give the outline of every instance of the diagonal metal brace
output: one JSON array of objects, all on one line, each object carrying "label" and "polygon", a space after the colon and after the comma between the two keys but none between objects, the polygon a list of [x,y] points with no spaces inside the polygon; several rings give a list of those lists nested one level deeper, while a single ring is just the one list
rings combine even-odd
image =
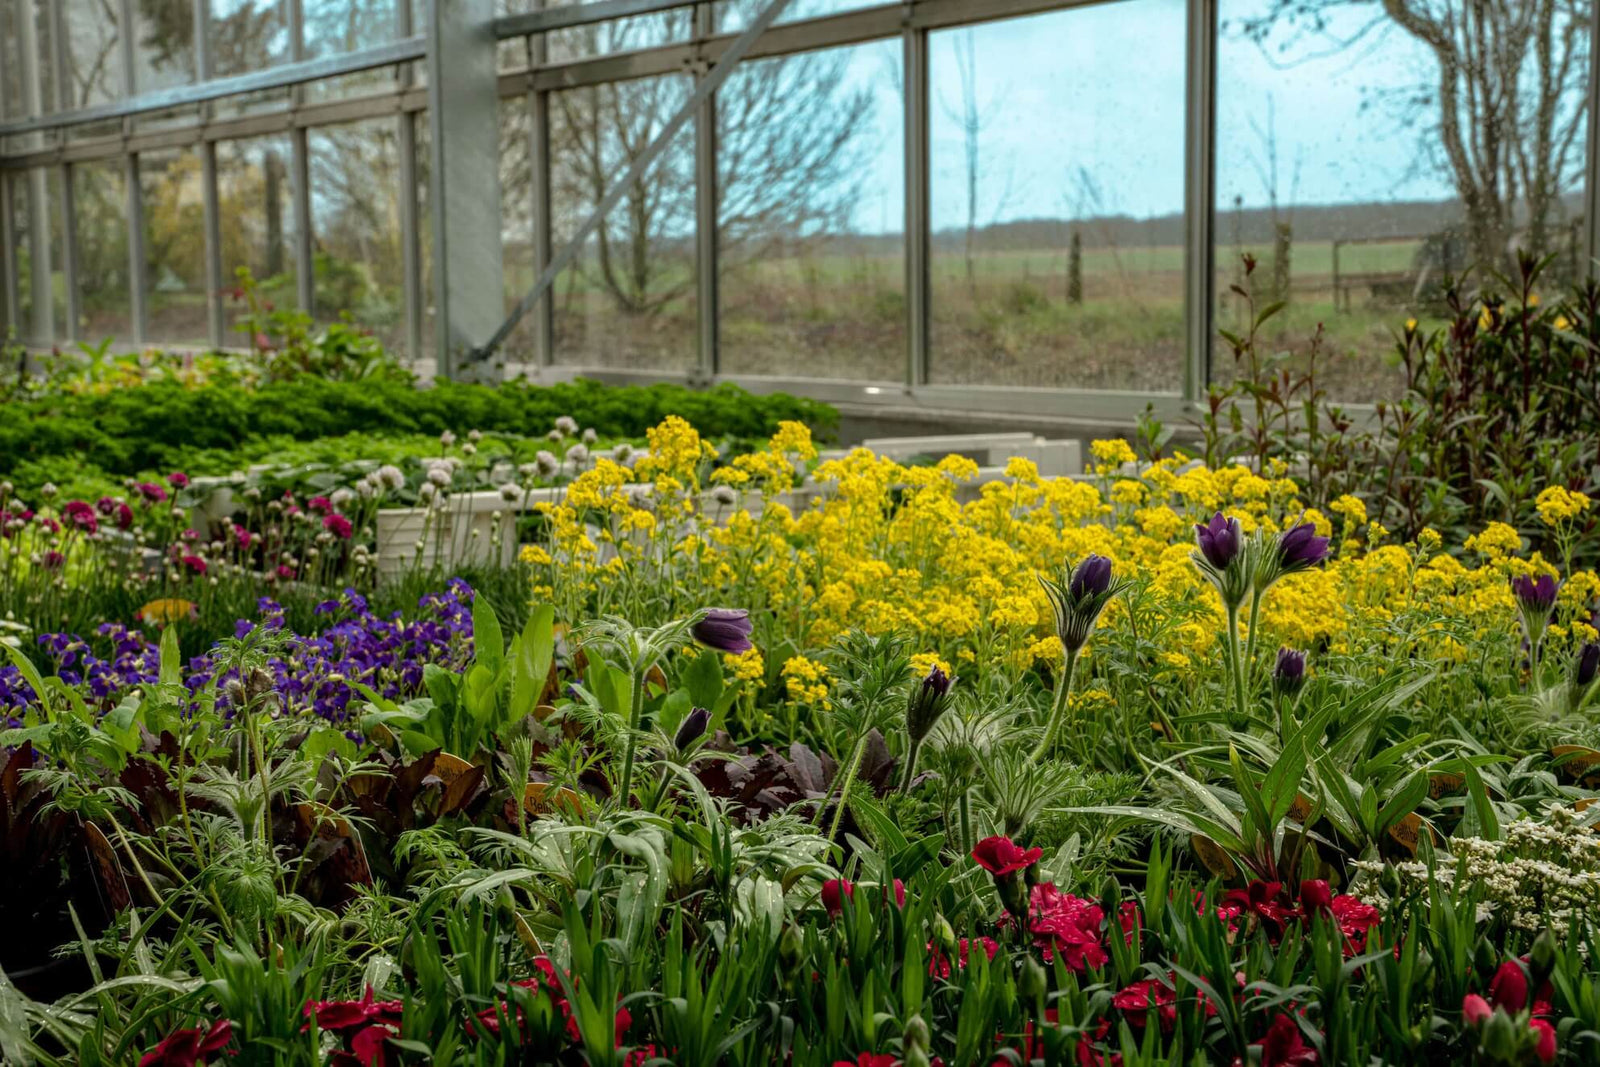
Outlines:
[{"label": "diagonal metal brace", "polygon": [[726,81],[738,64],[787,5],[790,0],[771,0],[764,9],[721,55],[715,64],[697,83],[693,92],[655,138],[635,160],[623,177],[609,190],[569,242],[554,255],[532,287],[488,341],[465,356],[463,362],[469,364],[488,360],[515,329],[521,320],[553,286],[558,276],[577,259],[588,239],[596,233],[609,213],[667,149],[675,135],[693,118],[698,107]]}]

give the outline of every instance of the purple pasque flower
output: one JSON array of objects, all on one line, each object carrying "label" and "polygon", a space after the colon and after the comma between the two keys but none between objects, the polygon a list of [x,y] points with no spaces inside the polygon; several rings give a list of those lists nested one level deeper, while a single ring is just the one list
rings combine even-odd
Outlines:
[{"label": "purple pasque flower", "polygon": [[680,751],[684,750],[704,735],[710,723],[711,715],[707,709],[695,706],[683,719],[674,735],[674,746]]},{"label": "purple pasque flower", "polygon": [[1244,542],[1241,524],[1237,518],[1227,518],[1218,510],[1206,524],[1195,526],[1198,548],[1205,559],[1217,570],[1225,570],[1241,553]]},{"label": "purple pasque flower", "polygon": [[1277,558],[1282,574],[1317,566],[1326,560],[1330,539],[1318,536],[1313,523],[1300,523],[1281,533],[1277,540]]},{"label": "purple pasque flower", "polygon": [[912,741],[919,741],[928,735],[947,707],[954,678],[946,674],[939,665],[935,664],[921,681],[911,689],[908,699],[906,720],[908,734]]},{"label": "purple pasque flower", "polygon": [[711,608],[706,610],[690,625],[691,636],[700,644],[715,651],[733,655],[737,655],[750,651],[754,646],[750,640],[753,627],[748,611],[744,609]]},{"label": "purple pasque flower", "polygon": [[1285,647],[1280,647],[1277,654],[1273,677],[1273,687],[1282,695],[1294,695],[1304,686],[1306,667],[1306,652]]},{"label": "purple pasque flower", "polygon": [[1585,689],[1593,683],[1600,672],[1600,643],[1591,640],[1583,645],[1575,658],[1574,677],[1576,684],[1580,689]]},{"label": "purple pasque flower", "polygon": [[1110,586],[1112,574],[1112,560],[1099,554],[1090,554],[1072,570],[1068,585],[1069,594],[1076,600],[1103,595]]},{"label": "purple pasque flower", "polygon": [[1546,615],[1554,609],[1561,584],[1550,574],[1541,574],[1536,578],[1529,575],[1520,575],[1511,580],[1512,592],[1520,607],[1525,611],[1537,614]]},{"label": "purple pasque flower", "polygon": [[1086,643],[1106,605],[1127,588],[1131,582],[1113,579],[1111,559],[1092,553],[1076,566],[1068,569],[1063,581],[1058,582],[1040,575],[1039,579],[1052,606],[1058,639],[1069,654],[1075,654]]}]

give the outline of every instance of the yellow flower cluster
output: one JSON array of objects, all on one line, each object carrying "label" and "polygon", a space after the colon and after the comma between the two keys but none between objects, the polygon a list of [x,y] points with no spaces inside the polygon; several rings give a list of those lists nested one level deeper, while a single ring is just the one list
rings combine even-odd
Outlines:
[{"label": "yellow flower cluster", "polygon": [[1577,518],[1590,508],[1591,500],[1586,494],[1575,492],[1559,486],[1551,486],[1540,492],[1535,501],[1537,511],[1541,520],[1548,526],[1555,527]]},{"label": "yellow flower cluster", "polygon": [[[1339,519],[1344,529],[1327,566],[1290,576],[1274,587],[1254,625],[1266,642],[1347,651],[1371,647],[1393,653],[1463,657],[1461,642],[1515,627],[1510,577],[1555,570],[1538,555],[1524,556],[1522,535],[1498,522],[1468,538],[1461,554],[1450,554],[1436,531],[1424,530],[1414,543],[1396,545],[1356,497],[1340,497],[1328,506],[1337,520],[1305,507],[1300,488],[1282,467],[1210,469],[1175,456],[1130,473],[1131,450],[1095,443],[1096,479],[1042,478],[1033,462],[1018,458],[1005,465],[1006,479],[977,485],[977,464],[956,455],[930,466],[905,466],[860,448],[814,467],[817,493],[790,497],[797,468],[817,455],[803,426],[786,423],[763,451],[730,464],[749,475],[743,507],[700,515],[698,494],[684,492],[643,512],[617,472],[598,465],[574,482],[564,503],[549,508],[548,541],[524,552],[540,585],[568,598],[573,614],[633,610],[641,593],[682,605],[735,604],[766,614],[785,643],[784,685],[791,701],[816,704],[827,692],[826,670],[801,653],[825,648],[850,629],[906,633],[915,643],[919,673],[936,662],[951,673],[1020,672],[1061,662],[1050,606],[1038,581],[1095,552],[1110,558],[1118,575],[1141,579],[1136,592],[1111,604],[1102,625],[1132,628],[1165,658],[1151,668],[1171,671],[1213,657],[1224,618],[1216,593],[1193,566],[1194,525],[1221,509],[1251,531],[1275,532],[1303,520],[1330,537]],[[650,435],[650,455],[639,462],[640,473],[688,489],[709,449],[683,420],[669,420]],[[1557,621],[1569,633],[1600,587],[1595,574],[1566,574]],[[1581,514],[1588,500],[1564,490],[1540,496],[1541,513]],[[765,667],[748,655],[728,665],[738,677],[756,680]]]}]

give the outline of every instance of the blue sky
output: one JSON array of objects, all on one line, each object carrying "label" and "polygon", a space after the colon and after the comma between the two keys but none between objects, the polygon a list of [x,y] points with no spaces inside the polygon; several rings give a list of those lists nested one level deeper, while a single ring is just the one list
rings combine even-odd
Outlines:
[{"label": "blue sky", "polygon": [[[1141,218],[1182,209],[1185,17],[1183,0],[1123,1],[935,33],[931,42],[934,229],[965,225],[967,203],[960,51],[973,55],[980,147],[978,214],[979,225],[1012,219],[1120,212]],[[1226,24],[1259,8],[1262,0],[1222,0],[1224,31],[1218,58],[1218,202],[1266,205],[1266,143],[1251,122],[1265,130],[1270,112],[1278,143],[1278,200],[1283,205],[1441,199],[1452,195],[1450,185],[1420,153],[1416,131],[1401,129],[1382,101],[1383,92],[1430,82],[1438,69],[1425,50],[1396,27],[1369,35],[1353,48],[1329,50],[1325,42],[1301,41],[1282,54],[1241,39]],[[889,70],[898,65],[898,41],[855,48],[850,76],[877,97],[875,173],[856,223],[867,231],[897,230],[903,209],[900,99]],[[1336,18],[1329,32],[1348,36],[1372,14]]]}]

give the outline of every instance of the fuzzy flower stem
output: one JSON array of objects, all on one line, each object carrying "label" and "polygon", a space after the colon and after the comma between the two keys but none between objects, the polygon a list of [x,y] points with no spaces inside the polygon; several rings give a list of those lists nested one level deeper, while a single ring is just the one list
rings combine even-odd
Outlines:
[{"label": "fuzzy flower stem", "polygon": [[[1257,588],[1252,591],[1249,619],[1250,626],[1244,660],[1245,669],[1249,672],[1249,680],[1253,685],[1255,677],[1256,651],[1258,636],[1260,629],[1260,609],[1263,592]],[[1241,701],[1241,714],[1245,708]]]},{"label": "fuzzy flower stem", "polygon": [[633,680],[633,687],[627,733],[624,744],[624,761],[618,796],[623,805],[627,805],[630,794],[635,754],[636,738],[642,716],[647,671],[647,667],[639,669]]},{"label": "fuzzy flower stem", "polygon": [[1245,716],[1247,709],[1246,698],[1238,635],[1238,621],[1239,609],[1238,605],[1230,605],[1227,610],[1227,626],[1226,630],[1227,652],[1235,690],[1235,704],[1237,712],[1241,717]]},{"label": "fuzzy flower stem", "polygon": [[962,855],[970,855],[974,845],[971,823],[970,806],[970,789],[963,789],[959,798],[959,808]]},{"label": "fuzzy flower stem", "polygon": [[922,743],[922,739],[912,739],[909,744],[906,760],[906,772],[898,792],[904,794],[909,792],[915,775],[917,763]]},{"label": "fuzzy flower stem", "polygon": [[849,791],[858,773],[860,764],[864,756],[866,740],[865,734],[857,741],[850,759],[845,767],[840,789],[835,815],[826,839],[830,844],[837,836],[847,804]]},{"label": "fuzzy flower stem", "polygon": [[1050,718],[1045,735],[1032,753],[1032,760],[1037,761],[1047,756],[1053,748],[1063,724],[1075,674],[1076,663],[1081,651],[1068,649],[1066,653],[1065,665],[1053,704]]}]

